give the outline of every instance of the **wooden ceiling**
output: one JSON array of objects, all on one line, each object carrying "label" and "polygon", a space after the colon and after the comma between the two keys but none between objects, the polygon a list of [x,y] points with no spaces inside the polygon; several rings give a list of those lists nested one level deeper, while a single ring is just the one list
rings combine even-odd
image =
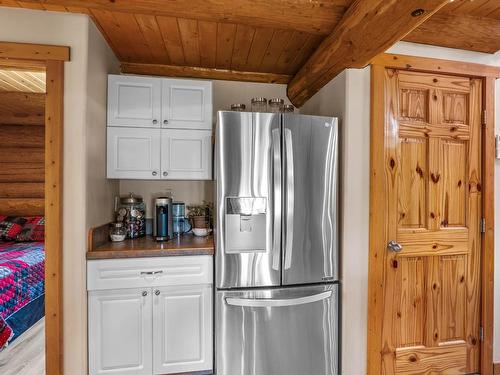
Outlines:
[{"label": "wooden ceiling", "polygon": [[[380,48],[403,38],[408,41],[493,53],[500,49],[500,0],[407,0],[403,1],[391,0],[272,0],[26,0],[0,0],[0,5],[54,11],[85,13],[93,19],[122,63],[124,73],[161,74],[198,77],[286,83],[297,77],[312,56],[331,58],[328,54],[315,54],[321,45],[323,49],[331,49],[332,35],[344,38],[338,41],[354,51],[350,64],[345,60],[340,67],[359,66],[367,63],[365,51],[377,52]],[[411,28],[397,22],[419,7],[427,12],[420,21],[411,22]],[[376,30],[379,24],[388,29],[397,24],[402,31],[379,37],[388,30]],[[339,30],[341,24],[357,29],[361,39],[347,30]],[[301,94],[297,104],[318,90],[314,88]],[[361,24],[369,24],[373,20],[372,29],[363,28]],[[370,43],[379,43],[378,48],[371,48]],[[315,74],[322,74],[314,63]],[[346,24],[347,17],[351,23],[356,19],[357,24]],[[357,53],[361,53],[364,58],[358,58]]]},{"label": "wooden ceiling", "polygon": [[45,72],[35,71],[37,72],[26,71],[15,69],[0,69],[0,91],[11,92],[22,92],[45,93],[46,89],[45,81],[46,77]]}]

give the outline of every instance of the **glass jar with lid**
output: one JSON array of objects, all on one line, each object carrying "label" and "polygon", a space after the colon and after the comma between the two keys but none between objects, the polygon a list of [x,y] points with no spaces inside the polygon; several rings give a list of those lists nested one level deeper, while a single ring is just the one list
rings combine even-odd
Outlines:
[{"label": "glass jar with lid", "polygon": [[142,196],[136,195],[130,192],[129,195],[123,196],[117,199],[116,210],[116,221],[123,223],[127,231],[127,237],[132,239],[145,236],[146,230],[146,223],[145,219],[146,215],[146,206],[143,200]]},{"label": "glass jar with lid", "polygon": [[270,99],[268,103],[270,112],[274,113],[278,113],[283,112],[284,102],[284,100],[280,98],[272,98],[274,99]]},{"label": "glass jar with lid", "polygon": [[241,104],[237,103],[238,104],[232,104],[230,108],[231,108],[231,112],[232,111],[244,112],[246,108],[245,104]]},{"label": "glass jar with lid", "polygon": [[294,106],[290,104],[285,104],[283,108],[283,112],[288,113],[293,113],[295,109],[295,107]]},{"label": "glass jar with lid", "polygon": [[111,241],[115,242],[124,241],[127,235],[127,230],[123,222],[115,222],[110,224],[109,233]]},{"label": "glass jar with lid", "polygon": [[253,98],[251,101],[251,108],[252,112],[267,112],[267,100],[268,99],[260,97],[262,98]]}]

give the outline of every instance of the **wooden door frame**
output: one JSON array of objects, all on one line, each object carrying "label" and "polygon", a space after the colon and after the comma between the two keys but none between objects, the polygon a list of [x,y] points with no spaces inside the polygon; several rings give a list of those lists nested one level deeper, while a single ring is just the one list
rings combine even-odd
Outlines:
[{"label": "wooden door frame", "polygon": [[385,196],[385,173],[384,146],[385,116],[385,88],[384,78],[385,70],[389,68],[411,71],[462,76],[483,79],[483,93],[482,108],[486,117],[486,123],[482,128],[482,166],[483,170],[482,189],[483,196],[482,200],[483,216],[486,222],[486,231],[482,235],[481,290],[481,325],[483,329],[483,339],[480,343],[480,366],[482,375],[493,375],[493,325],[494,313],[493,309],[494,291],[494,204],[494,168],[495,146],[494,104],[495,98],[495,80],[500,77],[500,68],[470,63],[383,53],[371,61],[371,119],[370,140],[371,144],[370,159],[370,214],[369,269],[368,321],[367,374],[372,375],[381,375],[380,341],[382,334],[383,299],[384,291],[383,277],[385,264],[382,251],[385,251],[386,232],[385,221],[386,212],[385,201],[380,198]]},{"label": "wooden door frame", "polygon": [[69,60],[69,47],[61,46],[0,42],[0,66],[7,67],[16,67],[40,70],[45,70],[46,74],[45,131],[45,220],[46,224],[45,239],[45,319],[46,375],[63,375],[63,318],[62,289],[63,223],[62,209],[63,201],[63,146],[64,62]]}]

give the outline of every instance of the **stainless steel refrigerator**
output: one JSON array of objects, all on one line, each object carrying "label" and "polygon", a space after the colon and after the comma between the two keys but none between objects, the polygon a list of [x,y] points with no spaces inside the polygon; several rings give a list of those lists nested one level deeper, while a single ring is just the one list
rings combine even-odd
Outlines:
[{"label": "stainless steel refrigerator", "polygon": [[218,112],[215,149],[216,171],[216,206],[215,317],[216,375],[338,375],[338,156],[338,127],[336,118],[290,114],[231,112]]}]

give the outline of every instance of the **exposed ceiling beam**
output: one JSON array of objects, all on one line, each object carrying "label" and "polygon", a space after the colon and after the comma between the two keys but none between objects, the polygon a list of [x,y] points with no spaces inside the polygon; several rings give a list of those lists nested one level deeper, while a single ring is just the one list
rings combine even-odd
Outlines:
[{"label": "exposed ceiling beam", "polygon": [[152,75],[174,77],[195,78],[214,79],[236,81],[242,81],[268,83],[278,83],[285,84],[289,82],[292,76],[288,75],[268,73],[250,72],[194,67],[179,66],[155,64],[127,63],[121,63],[121,72],[129,74]]},{"label": "exposed ceiling beam", "polygon": [[300,107],[326,84],[346,68],[360,68],[366,66],[372,58],[385,50],[401,39],[449,2],[448,0],[355,0],[345,14],[332,33],[324,40],[302,68],[296,74],[288,86],[288,97],[296,107]]},{"label": "exposed ceiling beam", "polygon": [[37,3],[55,6],[72,7],[155,15],[160,16],[178,17],[213,21],[245,24],[253,26],[298,30],[310,33],[325,35],[329,34],[349,5],[352,0],[210,0],[139,0],[135,1],[127,0],[21,0],[26,3]]},{"label": "exposed ceiling beam", "polygon": [[403,39],[406,41],[447,47],[489,53],[494,53],[500,50],[500,20],[489,18],[476,17],[465,15],[458,15],[437,13],[424,23],[414,30]]}]

